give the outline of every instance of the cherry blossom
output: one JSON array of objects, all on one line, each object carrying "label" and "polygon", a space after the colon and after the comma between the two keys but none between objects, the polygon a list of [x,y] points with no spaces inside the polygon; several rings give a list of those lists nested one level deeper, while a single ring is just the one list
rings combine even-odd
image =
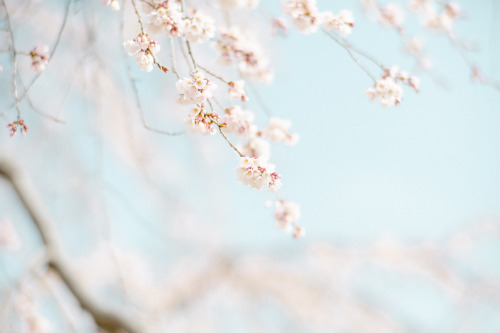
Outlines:
[{"label": "cherry blossom", "polygon": [[258,0],[217,0],[216,5],[220,8],[225,10],[246,9],[252,9],[257,7],[259,2]]},{"label": "cherry blossom", "polygon": [[407,84],[418,93],[419,89],[420,78],[413,76],[410,77],[406,71],[399,71],[397,66],[393,66],[392,68],[385,68],[381,79],[376,81],[373,87],[371,87],[365,92],[372,102],[373,101],[378,98],[380,98],[382,106],[394,106],[400,104],[403,93],[403,89],[399,83]]},{"label": "cherry blossom", "polygon": [[227,108],[223,117],[222,116],[222,120],[226,125],[226,133],[233,133],[243,137],[250,137],[255,135],[257,131],[257,127],[253,124],[254,118],[254,114],[248,110],[244,110],[239,106],[237,105],[230,108]]},{"label": "cherry blossom", "polygon": [[173,0],[165,0],[156,5],[152,5],[148,3],[143,3],[142,10],[147,15],[146,19],[146,23],[149,30],[155,33],[164,33],[168,37],[178,37],[182,32],[183,25],[181,8],[178,2]]},{"label": "cherry blossom", "polygon": [[120,5],[118,0],[102,0],[102,5],[106,6],[110,6],[110,8],[114,11],[118,11],[120,9]]},{"label": "cherry blossom", "polygon": [[209,98],[213,96],[213,92],[217,86],[207,78],[201,73],[196,73],[190,78],[183,78],[178,80],[176,84],[177,89],[179,93],[178,102],[184,104],[202,104]]},{"label": "cherry blossom", "polygon": [[284,13],[290,16],[292,23],[301,33],[305,34],[309,34],[313,33],[317,31],[321,23],[319,10],[316,5],[316,0],[284,0],[280,2],[280,6]]},{"label": "cherry blossom", "polygon": [[32,66],[35,72],[40,72],[46,69],[47,63],[48,65],[49,55],[49,50],[48,46],[42,45],[44,46],[37,45],[39,46],[36,46],[30,51],[30,55],[32,59]]},{"label": "cherry blossom", "polygon": [[10,122],[7,126],[8,129],[9,127],[9,134],[11,137],[15,135],[18,129],[20,129],[21,135],[24,136],[29,132],[29,128],[28,126],[23,119],[19,119],[21,120]]},{"label": "cherry blossom", "polygon": [[244,81],[240,80],[236,81],[232,81],[228,83],[229,88],[228,90],[229,98],[234,99],[238,99],[242,101],[242,102],[246,102],[250,100],[249,99],[245,92],[244,87]]},{"label": "cherry blossom", "polygon": [[268,83],[272,81],[273,75],[271,71],[267,68],[269,61],[265,55],[260,45],[251,33],[242,30],[238,27],[233,26],[229,28],[222,28],[219,30],[220,38],[216,44],[216,48],[221,57],[220,59],[223,64],[230,65],[235,61],[241,74],[251,79]]},{"label": "cherry blossom", "polygon": [[134,56],[134,60],[138,63],[140,69],[147,72],[151,72],[153,70],[154,62],[154,56],[160,49],[160,45],[156,43],[156,41],[152,39],[146,34],[139,34],[137,38],[123,43],[124,48],[129,55]]},{"label": "cherry blossom", "polygon": [[215,33],[215,22],[213,18],[202,12],[198,11],[194,11],[194,13],[183,20],[183,31],[184,35],[188,41],[194,42],[201,43],[205,42],[214,37]]},{"label": "cherry blossom", "polygon": [[345,37],[351,33],[354,26],[354,16],[350,10],[342,10],[336,15],[330,12],[326,12],[322,13],[323,17],[322,22],[323,20],[322,26],[324,30],[331,31],[335,31],[339,33],[343,37]]},{"label": "cherry blossom", "polygon": [[282,119],[275,117],[270,117],[268,125],[263,131],[263,136],[274,142],[280,142],[286,145],[290,146],[294,145],[298,142],[299,138],[299,134],[290,134],[288,131],[291,126],[291,122],[288,120]]},{"label": "cherry blossom", "polygon": [[281,186],[280,175],[274,171],[275,166],[262,159],[258,159],[247,157],[240,157],[240,166],[235,169],[238,177],[238,181],[257,189],[261,189],[266,186],[270,192],[276,192]]},{"label": "cherry blossom", "polygon": [[217,124],[216,122],[219,117],[217,113],[209,113],[205,111],[203,106],[198,106],[192,109],[191,113],[185,122],[189,129],[194,133],[205,135],[214,135],[216,132],[216,128]]}]

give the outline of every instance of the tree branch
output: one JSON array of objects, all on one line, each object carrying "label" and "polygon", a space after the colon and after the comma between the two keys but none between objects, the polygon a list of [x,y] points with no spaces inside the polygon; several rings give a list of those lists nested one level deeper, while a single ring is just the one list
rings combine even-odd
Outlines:
[{"label": "tree branch", "polygon": [[53,222],[46,213],[40,201],[37,196],[36,191],[28,176],[22,168],[13,162],[6,159],[0,159],[0,176],[6,179],[13,187],[23,205],[31,217],[35,227],[39,232],[47,251],[49,267],[55,271],[77,300],[82,308],[87,311],[92,316],[99,327],[108,332],[113,333],[123,332],[132,333],[138,333],[139,330],[133,322],[123,313],[116,313],[108,310],[101,303],[89,297],[78,280],[68,268],[61,254],[61,248],[58,243]]}]

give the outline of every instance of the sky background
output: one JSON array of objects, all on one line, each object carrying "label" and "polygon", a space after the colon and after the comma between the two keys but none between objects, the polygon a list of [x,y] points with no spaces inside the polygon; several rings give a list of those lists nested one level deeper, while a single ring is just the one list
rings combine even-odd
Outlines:
[{"label": "sky background", "polygon": [[[288,38],[262,39],[276,72],[273,85],[255,85],[274,116],[292,120],[291,132],[302,136],[296,147],[273,145],[271,159],[284,180],[279,196],[302,205],[301,223],[307,230],[307,236],[297,241],[274,227],[273,212],[263,204],[276,196],[237,183],[234,168],[238,165],[237,157],[220,136],[205,137],[189,134],[169,138],[144,131],[139,122],[123,61],[118,13],[112,12],[97,1],[95,7],[76,5],[75,11],[100,28],[99,45],[94,50],[89,46],[80,54],[72,51],[78,41],[70,37],[84,35],[80,20],[70,20],[61,46],[30,95],[40,106],[68,120],[65,125],[55,124],[27,110],[23,115],[30,126],[29,136],[9,138],[6,128],[0,139],[0,156],[12,156],[27,169],[40,192],[42,202],[58,225],[58,230],[68,250],[83,253],[105,234],[124,247],[140,251],[158,264],[157,270],[168,268],[169,263],[187,255],[203,242],[219,244],[229,256],[262,254],[286,257],[320,241],[350,247],[372,243],[380,239],[397,238],[407,244],[429,240],[438,242],[457,230],[481,221],[492,220],[498,223],[500,210],[500,91],[470,81],[470,69],[444,35],[424,33],[413,16],[404,23],[409,36],[416,34],[424,38],[424,52],[435,62],[432,75],[415,71],[413,59],[404,53],[401,36],[395,31],[368,20],[356,1],[318,1],[318,9],[336,12],[347,7],[355,13],[356,25],[348,40],[387,66],[396,65],[421,78],[420,94],[405,87],[402,105],[386,109],[363,94],[373,83],[344,50],[322,33],[304,36],[292,28]],[[385,306],[415,327],[439,328],[450,332],[448,300],[436,294],[432,288],[416,286],[404,279],[399,280],[400,293],[387,293],[397,281],[380,277],[359,282],[379,291],[372,296],[386,301]],[[500,79],[500,6],[498,1],[459,1],[467,17],[456,24],[456,36],[476,46],[470,56],[488,77]],[[144,73],[133,67],[148,123],[163,129],[173,130],[182,129],[185,107],[175,104],[175,77],[160,72]],[[0,179],[0,217],[13,220],[26,246],[20,254],[3,256],[2,282],[13,280],[41,246],[29,218],[10,188]],[[60,23],[60,2],[48,1],[44,5],[59,9],[53,13],[34,15],[18,30],[17,47],[28,49],[36,42],[52,44],[58,24],[47,25],[48,18]],[[498,260],[499,243],[486,248],[484,261],[469,261],[469,268],[482,272],[500,272]],[[138,144],[148,158],[149,179],[131,162],[126,138]],[[11,102],[8,55],[2,54],[0,60],[4,68],[0,92],[2,109]],[[73,89],[68,98],[63,97],[74,72],[92,82],[88,92]],[[248,108],[255,112],[257,125],[265,126],[268,118],[251,92]],[[263,32],[265,28],[253,22],[263,17],[239,13],[232,20]],[[208,68],[216,63],[216,52],[194,47]],[[261,0],[261,8],[272,13],[278,13],[278,1]],[[133,18],[124,35],[131,38],[137,36],[138,28]],[[189,239],[180,245],[175,239],[177,232],[189,234]],[[105,67],[87,55],[95,50]],[[129,131],[119,129],[130,121],[136,129]],[[97,69],[110,80],[95,80]],[[492,306],[480,315],[491,319]],[[159,55],[169,61],[166,46]],[[13,120],[16,113],[10,112],[3,120]],[[24,63],[23,74],[29,72],[29,61]],[[96,95],[96,91],[104,92],[109,101]],[[381,75],[377,68],[369,67],[376,76]]]}]

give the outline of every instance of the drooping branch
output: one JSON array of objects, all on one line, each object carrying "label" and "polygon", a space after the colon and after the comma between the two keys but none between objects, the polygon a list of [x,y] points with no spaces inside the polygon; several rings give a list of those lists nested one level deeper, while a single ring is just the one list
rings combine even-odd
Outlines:
[{"label": "drooping branch", "polygon": [[29,214],[35,226],[39,232],[47,253],[49,267],[55,271],[69,290],[77,300],[82,308],[90,314],[101,329],[111,333],[119,332],[136,333],[140,332],[136,324],[131,321],[125,314],[111,311],[87,294],[76,277],[67,266],[64,259],[61,254],[61,249],[55,231],[54,223],[47,214],[37,195],[37,193],[29,177],[21,167],[13,162],[6,159],[0,159],[0,176],[4,178],[10,183],[17,194],[22,204]]}]

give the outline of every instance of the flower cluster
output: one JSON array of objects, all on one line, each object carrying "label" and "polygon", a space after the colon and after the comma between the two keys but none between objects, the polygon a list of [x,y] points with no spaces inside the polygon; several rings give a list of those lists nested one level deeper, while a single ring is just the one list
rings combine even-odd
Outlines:
[{"label": "flower cluster", "polygon": [[32,66],[35,72],[40,72],[46,69],[47,63],[48,65],[49,55],[49,50],[48,46],[36,46],[30,51],[30,55],[32,60]]},{"label": "flower cluster", "polygon": [[464,15],[458,4],[454,3],[443,2],[441,12],[436,8],[437,2],[430,0],[411,0],[409,3],[409,8],[415,12],[421,14],[423,25],[432,30],[439,31],[443,31],[449,34],[452,34],[455,20],[464,16]]},{"label": "flower cluster", "polygon": [[278,229],[283,230],[287,232],[293,232],[294,238],[299,238],[305,235],[305,229],[299,226],[297,222],[300,217],[300,206],[295,203],[281,199],[279,199],[274,203],[275,209],[274,213],[274,217],[276,220],[276,225]]},{"label": "flower cluster", "polygon": [[9,130],[9,134],[11,137],[15,135],[15,134],[20,128],[21,135],[24,136],[29,132],[29,128],[28,125],[26,125],[24,120],[23,119],[19,119],[21,120],[10,122],[7,126],[7,127]]},{"label": "flower cluster", "polygon": [[339,33],[343,37],[345,37],[351,33],[355,23],[353,13],[349,10],[341,10],[337,15],[330,12],[324,12],[322,16],[322,26],[324,30],[331,31],[335,31]]},{"label": "flower cluster", "polygon": [[245,137],[251,137],[255,135],[257,131],[257,127],[253,124],[254,118],[254,114],[251,112],[246,110],[242,110],[240,106],[236,105],[231,108],[227,108],[223,117],[222,116],[222,120],[225,124],[226,132],[230,133],[234,133],[240,136]]},{"label": "flower cluster", "polygon": [[147,15],[147,19],[146,23],[149,30],[155,33],[165,33],[167,37],[176,37],[181,34],[182,24],[182,13],[181,8],[178,2],[174,0],[165,0],[156,5],[153,5],[149,3],[142,3],[142,11]]},{"label": "flower cluster", "polygon": [[188,17],[183,20],[183,31],[185,38],[189,41],[194,42],[201,43],[205,42],[215,36],[215,22],[213,18],[199,11],[194,11],[193,15]]},{"label": "flower cluster", "polygon": [[207,98],[213,97],[213,91],[217,86],[207,78],[201,73],[196,73],[190,78],[183,78],[178,80],[176,84],[177,89],[179,93],[178,102],[184,104],[204,104]]},{"label": "flower cluster", "polygon": [[238,177],[238,181],[257,189],[261,189],[266,186],[270,192],[275,192],[281,187],[280,175],[274,171],[275,166],[264,160],[247,157],[240,157],[240,165],[235,170]]},{"label": "flower cluster", "polygon": [[362,2],[364,10],[385,26],[392,27],[402,33],[404,32],[403,25],[405,19],[403,11],[399,5],[395,3],[388,3],[382,6],[383,5],[378,4],[376,0],[363,0]]},{"label": "flower cluster", "polygon": [[120,5],[118,0],[102,0],[102,5],[106,6],[110,6],[110,8],[114,11],[118,11],[120,9]]},{"label": "flower cluster", "polygon": [[237,27],[219,29],[220,37],[215,46],[220,54],[222,63],[229,66],[234,60],[238,64],[238,68],[243,75],[254,80],[261,81],[268,83],[272,80],[272,74],[267,68],[269,61],[265,56],[260,45],[256,41],[251,34],[244,32]]},{"label": "flower cluster", "polygon": [[217,0],[217,6],[222,9],[226,10],[245,9],[251,9],[256,8],[259,2],[258,0]]},{"label": "flower cluster", "polygon": [[371,87],[365,92],[372,102],[377,98],[380,98],[382,106],[394,106],[400,104],[403,93],[403,89],[399,83],[407,84],[418,93],[419,89],[419,78],[414,76],[410,77],[406,71],[398,71],[397,65],[390,68],[385,68],[381,79],[376,81],[373,87]]},{"label": "flower cluster", "polygon": [[291,17],[292,23],[301,33],[308,34],[316,32],[320,26],[321,22],[321,16],[319,11],[316,5],[316,0],[284,0],[279,4],[284,13]]},{"label": "flower cluster", "polygon": [[234,99],[238,99],[242,101],[242,102],[246,102],[250,100],[249,99],[245,92],[244,87],[244,81],[240,80],[236,81],[230,81],[228,84],[229,88],[228,90],[229,98]]},{"label": "flower cluster", "polygon": [[217,113],[213,112],[209,113],[205,111],[203,106],[199,106],[192,109],[190,116],[186,120],[186,124],[190,130],[194,133],[205,135],[214,135],[216,132],[217,121],[219,117]]},{"label": "flower cluster", "polygon": [[140,69],[147,72],[151,72],[155,61],[153,56],[160,50],[160,46],[152,39],[146,34],[139,34],[137,38],[123,43],[124,48],[129,55],[134,56],[134,60],[136,61]]},{"label": "flower cluster", "polygon": [[274,142],[280,142],[286,145],[290,146],[294,145],[298,142],[299,138],[299,134],[290,134],[289,129],[291,126],[291,122],[288,120],[282,119],[275,117],[270,117],[268,125],[263,131],[263,136]]}]

